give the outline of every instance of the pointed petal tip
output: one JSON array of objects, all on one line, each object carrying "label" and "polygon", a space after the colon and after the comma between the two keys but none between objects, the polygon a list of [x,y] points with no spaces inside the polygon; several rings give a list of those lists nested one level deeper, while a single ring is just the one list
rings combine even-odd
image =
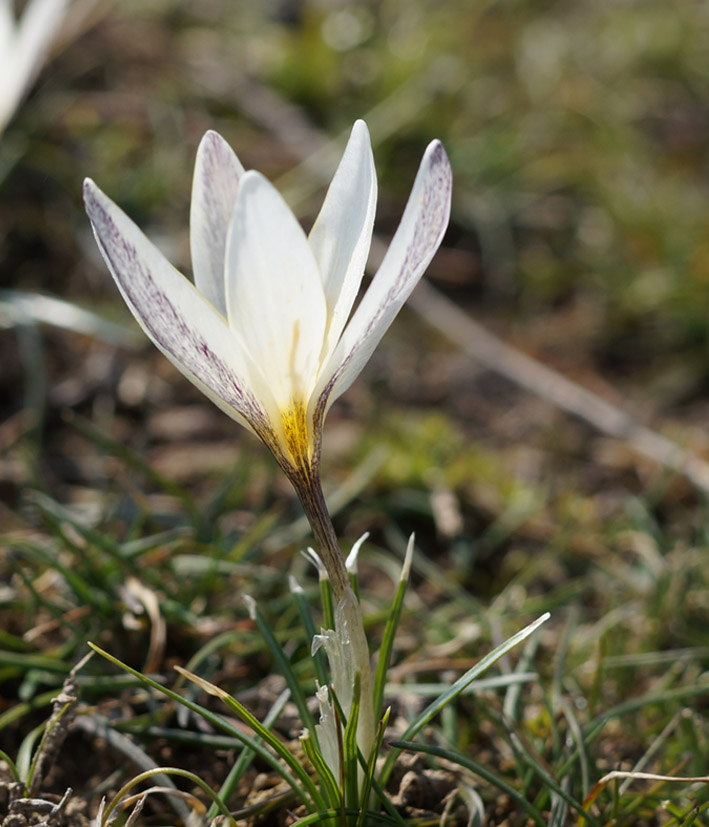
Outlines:
[{"label": "pointed petal tip", "polygon": [[198,146],[198,151],[208,144],[217,145],[228,144],[221,134],[212,129],[208,129],[203,135]]},{"label": "pointed petal tip", "polygon": [[110,200],[96,184],[91,178],[88,177],[83,180],[82,193],[85,209],[90,220],[94,225],[94,221],[98,216],[98,211],[104,211],[108,204],[113,204]]},{"label": "pointed petal tip", "polygon": [[425,160],[427,160],[433,165],[440,164],[450,169],[450,162],[442,142],[438,139],[434,139],[427,147],[424,156]]},{"label": "pointed petal tip", "polygon": [[358,134],[360,133],[368,138],[370,135],[368,127],[366,123],[363,119],[357,119],[354,123],[352,129],[353,134],[357,133]]},{"label": "pointed petal tip", "polygon": [[[108,223],[112,223],[112,216],[122,212],[118,206],[110,199],[92,179],[87,177],[83,183],[82,192],[85,210],[94,231],[99,232],[101,228],[105,228]],[[103,246],[99,241],[99,246],[103,248]]]},{"label": "pointed petal tip", "polygon": [[321,391],[317,404],[318,415],[322,416],[332,402],[349,387],[366,363],[375,347],[424,272],[443,239],[450,218],[452,187],[452,171],[442,143],[435,139],[428,146],[419,167],[402,219],[385,256],[366,293],[344,330],[336,348],[331,355],[327,366],[322,370]]}]

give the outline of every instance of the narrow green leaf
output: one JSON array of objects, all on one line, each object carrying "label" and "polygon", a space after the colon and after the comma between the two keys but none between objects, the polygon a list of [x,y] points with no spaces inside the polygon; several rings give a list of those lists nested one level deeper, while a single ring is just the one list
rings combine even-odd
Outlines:
[{"label": "narrow green leaf", "polygon": [[[528,637],[544,622],[550,617],[549,612],[545,614],[521,630],[490,652],[452,684],[450,688],[425,708],[408,727],[400,740],[407,741],[413,737],[425,726],[470,683],[509,651]],[[380,784],[385,785],[394,766],[398,753],[397,749],[392,749],[386,759],[379,777]]]},{"label": "narrow green leaf", "polygon": [[375,715],[379,715],[382,707],[387,674],[391,659],[394,641],[400,618],[408,583],[414,544],[414,535],[412,534],[409,540],[405,557],[394,601],[387,620],[381,645],[374,678],[373,697],[373,707]]},{"label": "narrow green leaf", "polygon": [[313,766],[325,790],[326,795],[331,805],[336,808],[341,808],[341,797],[337,782],[331,770],[327,765],[312,739],[309,731],[306,729],[300,739],[301,744],[306,755]]},{"label": "narrow green leaf", "polygon": [[323,613],[323,622],[326,629],[335,629],[334,611],[331,587],[328,579],[321,578],[319,581],[320,594]]},{"label": "narrow green leaf", "polygon": [[398,812],[390,800],[382,786],[379,782],[376,777],[372,776],[372,788],[378,799],[393,821],[399,827],[412,827]]},{"label": "narrow green leaf", "polygon": [[344,797],[347,804],[353,806],[359,806],[359,786],[358,782],[359,772],[359,751],[357,743],[357,729],[361,698],[361,673],[357,671],[354,677],[353,698],[349,717],[346,721],[343,742],[344,753],[345,781]]},{"label": "narrow green leaf", "polygon": [[63,675],[68,673],[71,667],[67,664],[60,660],[49,656],[37,654],[27,654],[16,652],[9,652],[0,650],[0,665],[18,667],[24,671],[35,669]]},{"label": "narrow green leaf", "polygon": [[211,799],[213,803],[228,820],[228,824],[237,825],[231,816],[228,809],[218,794],[214,792],[207,783],[194,773],[183,769],[171,767],[159,767],[141,773],[130,780],[119,790],[103,813],[101,821],[101,827],[109,823],[111,813],[116,809],[120,802],[134,786],[157,775],[174,775],[185,778],[196,785]]},{"label": "narrow green leaf", "polygon": [[[74,592],[80,605],[91,606],[103,614],[109,613],[111,605],[105,594],[87,581],[73,568],[63,565],[58,556],[49,553],[45,550],[37,547],[24,544],[16,549],[26,557],[39,561],[50,569],[56,570]],[[63,535],[56,521],[52,521],[62,539]]]},{"label": "narrow green leaf", "polygon": [[177,527],[161,532],[137,539],[128,541],[123,543],[119,546],[122,556],[128,559],[136,558],[159,547],[165,547],[171,545],[187,538],[192,537],[194,533],[191,527],[187,526],[177,526]]},{"label": "narrow green leaf", "polygon": [[20,776],[17,767],[15,763],[7,753],[0,749],[0,759],[6,763],[11,776],[11,780],[15,782],[20,782]]},{"label": "narrow green leaf", "polygon": [[57,689],[54,688],[37,696],[30,701],[25,701],[11,707],[0,715],[0,731],[16,722],[37,709],[50,705],[57,694]]},{"label": "narrow green leaf", "polygon": [[42,737],[45,727],[45,722],[31,730],[23,739],[17,752],[16,767],[21,781],[27,786],[29,782],[30,769],[32,765],[32,757],[35,752],[35,744]]},{"label": "narrow green leaf", "polygon": [[[290,588],[298,607],[302,619],[306,634],[306,639],[311,642],[317,633],[309,603],[301,586],[291,576],[290,581]],[[312,656],[313,664],[317,680],[321,687],[327,685],[328,680],[325,657],[325,653],[322,649],[318,649]]]},{"label": "narrow green leaf", "polygon": [[285,679],[293,700],[299,712],[302,724],[312,733],[317,744],[317,738],[315,732],[315,722],[308,708],[307,701],[300,682],[294,672],[290,661],[286,656],[281,646],[276,639],[269,625],[264,619],[255,600],[249,596],[245,596],[245,601],[247,605],[250,617],[254,621],[276,662],[280,673]]},{"label": "narrow green leaf", "polygon": [[[255,752],[245,745],[230,770],[219,791],[220,798],[227,804],[237,788],[239,781],[252,762]],[[290,692],[286,689],[278,697],[264,719],[263,724],[265,728],[270,729],[280,715],[290,696]],[[212,804],[207,815],[207,822],[217,816],[216,805]]]},{"label": "narrow green leaf", "polygon": [[391,708],[388,708],[380,720],[377,729],[372,749],[365,774],[361,799],[361,814],[357,821],[356,827],[365,827],[364,820],[367,805],[368,805],[376,768],[376,763],[381,750],[384,735],[390,716]]},{"label": "narrow green leaf", "polygon": [[276,752],[301,780],[306,788],[311,794],[316,807],[324,807],[324,802],[312,781],[295,758],[273,733],[268,729],[245,707],[231,695],[214,684],[179,667],[175,667],[176,671],[185,676],[202,688],[206,692],[218,698],[239,717],[266,743],[273,748]]},{"label": "narrow green leaf", "polygon": [[31,787],[33,777],[36,770],[37,764],[42,754],[48,739],[65,714],[72,708],[76,701],[74,699],[63,706],[55,718],[53,711],[51,719],[44,726],[44,730],[39,745],[34,753],[24,781],[27,787]]},{"label": "narrow green leaf", "polygon": [[555,793],[558,797],[584,817],[594,827],[600,827],[599,823],[586,812],[582,803],[573,798],[550,773],[542,764],[540,760],[529,749],[522,739],[511,730],[510,735],[510,741],[515,751],[522,759],[524,764],[533,772],[543,780],[547,788]]},{"label": "narrow green leaf", "polygon": [[[322,809],[322,799],[308,775],[286,748],[243,707],[232,699],[234,706],[230,705],[235,711],[242,710],[244,719],[259,737],[259,740],[249,736],[222,717],[195,703],[186,699],[155,681],[128,666],[93,643],[89,642],[91,648],[115,665],[131,674],[147,685],[198,715],[215,727],[225,731],[253,750],[289,784],[302,802],[307,805],[310,801],[314,807]],[[286,769],[271,752],[264,747],[262,740],[271,745],[293,774]],[[207,683],[197,679],[200,685]]]}]

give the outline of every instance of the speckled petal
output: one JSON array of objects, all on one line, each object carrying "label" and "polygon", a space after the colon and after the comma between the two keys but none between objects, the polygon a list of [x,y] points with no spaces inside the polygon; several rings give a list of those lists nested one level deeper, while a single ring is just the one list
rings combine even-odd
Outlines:
[{"label": "speckled petal", "polygon": [[226,239],[229,225],[234,208],[239,181],[244,173],[244,169],[233,150],[219,134],[209,130],[201,140],[197,153],[193,180],[190,223],[190,242],[195,286],[225,318],[226,316],[225,283],[224,279]]},{"label": "speckled petal", "polygon": [[344,332],[340,341],[323,373],[318,389],[315,417],[320,421],[330,404],[349,387],[365,365],[380,340],[430,262],[442,239],[449,221],[452,183],[451,169],[444,149],[439,141],[433,141],[427,149],[421,164],[401,222],[377,273]]},{"label": "speckled petal", "polygon": [[136,319],[153,342],[173,363],[219,407],[250,430],[265,423],[265,414],[250,388],[248,367],[224,319],[182,274],[174,268],[138,228],[90,179],[84,182],[84,201],[99,247],[121,293]]}]

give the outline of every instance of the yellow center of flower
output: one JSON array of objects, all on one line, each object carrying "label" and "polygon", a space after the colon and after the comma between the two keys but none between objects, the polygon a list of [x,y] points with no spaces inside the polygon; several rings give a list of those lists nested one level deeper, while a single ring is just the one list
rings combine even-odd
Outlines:
[{"label": "yellow center of flower", "polygon": [[285,442],[293,464],[296,468],[303,469],[310,467],[312,458],[312,440],[308,430],[307,417],[307,408],[302,400],[292,401],[290,407],[281,414]]}]

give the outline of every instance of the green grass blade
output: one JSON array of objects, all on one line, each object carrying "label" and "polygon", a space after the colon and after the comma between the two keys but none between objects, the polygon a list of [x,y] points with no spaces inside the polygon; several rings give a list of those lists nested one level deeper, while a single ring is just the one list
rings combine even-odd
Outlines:
[{"label": "green grass blade", "polygon": [[560,698],[560,707],[568,725],[569,733],[576,746],[576,751],[579,757],[579,772],[581,783],[581,793],[584,800],[589,792],[591,786],[590,777],[590,759],[584,742],[582,729],[574,710],[573,706],[564,698]]},{"label": "green grass blade", "polygon": [[393,821],[399,827],[412,827],[398,812],[391,802],[382,786],[379,782],[376,777],[372,776],[372,788],[378,799]]},{"label": "green grass blade", "polygon": [[32,730],[24,737],[17,752],[16,767],[20,779],[26,787],[29,783],[29,779],[32,762],[32,756],[36,753],[35,748],[36,742],[42,737],[45,730],[45,724],[43,723]]},{"label": "green grass blade", "polygon": [[[215,727],[224,731],[255,751],[257,755],[269,764],[291,787],[302,802],[307,805],[309,801],[316,809],[322,809],[322,799],[308,775],[298,763],[288,750],[243,707],[224,693],[234,704],[227,704],[242,717],[239,710],[244,712],[243,718],[254,730],[259,737],[258,739],[249,736],[220,716],[193,702],[188,700],[125,664],[93,643],[89,642],[91,648],[115,665],[129,673],[147,685],[198,715]],[[218,690],[218,696],[223,700],[222,691],[196,676],[188,675],[204,688],[205,684]],[[277,752],[277,757],[264,747],[262,741],[268,743]],[[287,769],[279,762],[278,757],[287,765]]]},{"label": "green grass blade", "polygon": [[361,799],[361,804],[362,810],[359,818],[355,827],[364,827],[365,807],[369,803],[372,786],[376,769],[376,763],[381,750],[384,735],[390,716],[391,708],[388,708],[379,722],[374,742],[366,770],[364,780]]},{"label": "green grass blade", "polygon": [[408,584],[414,545],[414,535],[412,534],[409,540],[395,597],[386,623],[374,678],[373,697],[373,706],[375,715],[379,715],[382,708],[387,672],[390,664],[394,641],[400,618],[406,591]]},{"label": "green grass blade", "polygon": [[328,629],[335,629],[334,611],[331,587],[328,579],[319,579],[319,583],[322,611],[323,609],[323,617],[324,627]]},{"label": "green grass blade", "polygon": [[300,682],[297,677],[290,662],[259,609],[254,599],[247,595],[244,598],[251,618],[256,624],[278,666],[279,670],[291,692],[292,698],[299,712],[303,726],[311,731],[317,745],[317,737],[315,733],[315,722],[308,708],[307,701]]},{"label": "green grass blade", "polygon": [[51,734],[64,716],[75,704],[76,697],[69,702],[65,704],[57,714],[53,712],[48,724],[50,725],[45,725],[39,745],[35,751],[33,756],[25,778],[25,783],[28,788],[32,787],[32,782],[37,766],[37,764],[41,757],[46,744]]},{"label": "green grass blade", "polygon": [[[35,697],[30,701],[24,701],[13,706],[8,709],[0,715],[0,731],[8,727],[29,714],[42,707],[49,706],[57,695],[56,687]],[[67,667],[67,673],[70,668]]]},{"label": "green grass blade", "polygon": [[185,778],[197,786],[211,799],[213,803],[228,820],[228,824],[237,825],[231,816],[227,807],[218,794],[214,792],[208,784],[195,774],[187,770],[173,767],[159,767],[139,774],[126,783],[116,794],[103,813],[101,821],[102,827],[109,822],[111,813],[116,809],[120,802],[134,786],[157,775],[173,775]]},{"label": "green grass blade", "polygon": [[[292,576],[289,580],[291,593],[292,593],[297,604],[304,626],[307,640],[312,641],[317,633],[314,622],[311,610],[303,589]],[[328,684],[328,678],[324,650],[318,649],[312,656],[313,664],[317,680],[321,687]]]},{"label": "green grass blade", "polygon": [[[60,560],[58,554],[52,554],[41,548],[24,544],[16,548],[23,556],[39,561],[48,568],[57,571],[74,593],[79,604],[92,607],[104,615],[111,611],[111,601],[107,599],[103,590],[98,589],[86,581],[76,570],[64,565]],[[62,534],[58,531],[60,538],[64,540]],[[28,583],[28,588],[32,590]]]},{"label": "green grass blade", "polygon": [[[231,631],[227,631],[219,634],[210,639],[199,649],[195,653],[186,663],[185,668],[189,673],[196,673],[200,665],[223,647],[228,646],[235,641],[239,640],[241,636],[237,632]],[[174,684],[176,690],[180,688],[185,684],[186,678],[180,674]]]},{"label": "green grass blade", "polygon": [[309,731],[306,729],[300,739],[303,750],[313,766],[325,790],[325,792],[331,806],[341,809],[341,797],[337,782],[331,770],[327,765],[312,739]]},{"label": "green grass blade", "polygon": [[[504,695],[503,708],[503,714],[511,720],[517,721],[519,712],[519,702],[523,685],[523,681],[520,681],[509,684]],[[538,647],[540,638],[536,635],[527,640],[523,648],[519,659],[513,671],[513,675],[519,676],[527,673],[530,668]]]},{"label": "green grass blade", "polygon": [[[425,708],[408,727],[400,740],[407,741],[412,738],[427,724],[470,683],[509,651],[528,637],[543,623],[549,618],[549,612],[545,614],[515,634],[484,657],[451,685],[451,687]],[[385,785],[393,768],[398,753],[395,748],[388,755],[379,777],[380,783]]]},{"label": "green grass blade", "polygon": [[15,667],[25,672],[32,669],[65,675],[69,673],[71,667],[57,658],[39,654],[28,654],[13,652],[0,651],[0,665]]},{"label": "green grass blade", "polygon": [[0,749],[0,760],[4,761],[7,765],[11,778],[12,782],[20,782],[20,776],[17,767],[15,763],[7,753]]},{"label": "green grass blade", "polygon": [[359,752],[357,742],[357,728],[359,716],[361,696],[361,676],[359,670],[354,676],[353,698],[349,717],[346,722],[343,740],[343,747],[345,778],[344,800],[350,806],[359,806],[359,787],[358,783],[359,771]]},{"label": "green grass blade", "polygon": [[68,525],[81,537],[85,540],[88,549],[99,549],[111,558],[124,572],[137,576],[141,574],[132,557],[127,555],[119,543],[112,539],[110,535],[106,533],[87,526],[75,518],[71,511],[40,491],[35,491],[30,494],[31,499],[65,542],[78,552],[84,551],[74,543],[69,541],[63,528],[64,524]]},{"label": "green grass blade", "polygon": [[141,538],[127,541],[120,544],[121,552],[124,558],[129,559],[138,558],[144,554],[161,547],[171,546],[175,543],[193,536],[194,532],[192,528],[188,526],[177,526],[177,527]]},{"label": "green grass blade", "polygon": [[553,792],[568,805],[579,813],[594,827],[600,827],[599,823],[586,812],[582,803],[573,798],[550,773],[543,765],[542,761],[534,754],[524,742],[522,738],[518,737],[514,731],[510,731],[510,739],[514,750],[528,768],[543,780],[547,788]]},{"label": "green grass blade", "polygon": [[[230,770],[219,791],[220,798],[227,804],[234,793],[241,778],[252,762],[255,752],[248,747],[244,746],[236,761]],[[276,700],[264,719],[263,724],[268,730],[273,725],[280,715],[290,696],[290,692],[286,688]],[[214,819],[218,815],[216,805],[212,804],[207,814],[207,821]]]},{"label": "green grass blade", "polygon": [[318,808],[323,808],[325,803],[311,779],[288,749],[280,742],[272,732],[268,729],[245,707],[231,695],[214,684],[179,667],[174,667],[177,671],[199,686],[206,692],[218,698],[258,735],[260,739],[269,745],[298,777],[311,795],[314,803]]}]

